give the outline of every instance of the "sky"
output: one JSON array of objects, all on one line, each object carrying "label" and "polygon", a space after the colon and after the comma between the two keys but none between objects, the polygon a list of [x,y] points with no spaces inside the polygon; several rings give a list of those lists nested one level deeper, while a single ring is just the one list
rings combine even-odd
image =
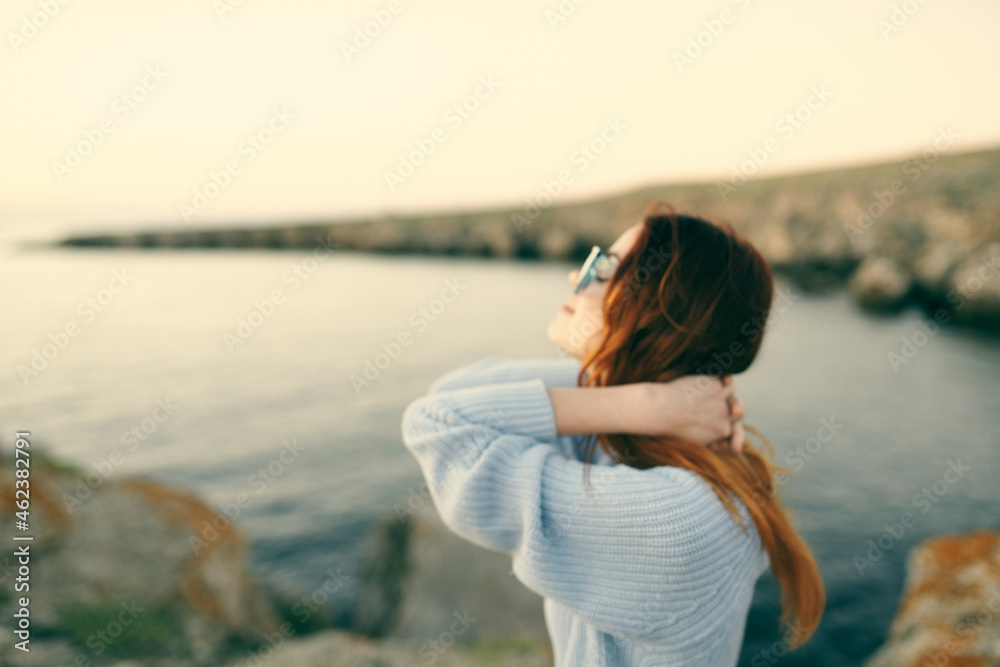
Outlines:
[{"label": "sky", "polygon": [[440,212],[498,206],[525,206],[548,188],[562,204],[654,184],[729,180],[742,168],[751,178],[904,159],[932,147],[938,132],[951,127],[954,153],[1000,146],[1000,4],[990,0],[790,3],[744,0],[681,3],[638,0],[515,0],[489,5],[448,0],[384,0],[330,3],[302,0],[177,0],[168,3],[134,0],[7,0],[0,11],[0,228],[55,223],[74,230],[119,226],[194,227],[339,219],[391,213]]}]

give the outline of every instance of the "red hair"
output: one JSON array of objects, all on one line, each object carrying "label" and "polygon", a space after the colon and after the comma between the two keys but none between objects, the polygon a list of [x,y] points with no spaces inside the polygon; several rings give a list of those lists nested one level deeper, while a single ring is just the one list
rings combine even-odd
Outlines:
[{"label": "red hair", "polygon": [[[747,370],[759,350],[773,295],[773,281],[769,265],[759,252],[727,223],[716,225],[696,217],[676,214],[670,206],[655,200],[644,211],[641,231],[609,282],[601,305],[605,324],[599,345],[584,358],[578,386],[605,386],[644,382],[667,382],[685,375],[700,374],[718,377]],[[733,495],[745,505],[769,554],[772,571],[780,583],[782,608],[780,624],[793,626],[789,648],[797,648],[812,635],[820,621],[827,598],[816,562],[779,501],[773,477],[776,472],[788,473],[747,442],[741,452],[715,451],[698,443],[671,437],[656,437],[627,434],[595,434],[586,438],[585,472],[594,455],[594,438],[614,461],[640,469],[663,465],[689,469],[706,481],[745,533],[747,528],[732,501]],[[745,430],[761,439],[770,458],[774,456],[773,446],[758,430],[746,425]]]}]

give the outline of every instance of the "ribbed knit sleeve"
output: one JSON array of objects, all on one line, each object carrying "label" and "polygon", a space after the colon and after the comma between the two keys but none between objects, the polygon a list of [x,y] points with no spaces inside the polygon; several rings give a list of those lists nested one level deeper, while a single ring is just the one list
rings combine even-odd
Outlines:
[{"label": "ribbed knit sleeve", "polygon": [[726,584],[740,568],[757,571],[760,554],[695,473],[666,465],[642,471],[622,465],[592,467],[590,475],[591,495],[585,491],[582,462],[563,457],[551,443],[557,439],[555,416],[544,380],[534,379],[437,391],[413,401],[404,412],[401,425],[404,443],[417,459],[443,522],[454,532],[479,546],[512,555],[514,575],[529,589],[560,604],[604,632],[626,638],[656,639],[694,647],[712,634],[746,590]]}]

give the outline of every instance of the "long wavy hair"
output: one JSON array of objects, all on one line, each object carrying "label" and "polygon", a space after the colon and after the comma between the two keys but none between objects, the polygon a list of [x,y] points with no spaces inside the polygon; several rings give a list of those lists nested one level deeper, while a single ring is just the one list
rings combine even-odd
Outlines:
[{"label": "long wavy hair", "polygon": [[[641,232],[609,281],[601,307],[605,324],[600,342],[583,360],[577,386],[607,386],[643,382],[667,382],[685,375],[699,374],[718,377],[742,372],[750,366],[761,345],[773,295],[773,281],[769,265],[759,252],[727,223],[714,224],[699,218],[678,214],[669,205],[657,200],[648,205],[643,215]],[[762,441],[767,457],[747,440],[742,452],[716,451],[701,444],[677,438],[628,434],[591,434],[579,443],[585,447],[585,479],[597,442],[613,461],[641,469],[663,465],[689,469],[706,481],[745,533],[748,529],[732,501],[733,495],[745,505],[769,554],[773,573],[781,584],[782,624],[790,629],[788,643],[793,650],[806,641],[818,626],[827,598],[816,562],[779,501],[773,475],[789,471],[772,463],[774,447],[757,429],[743,427]]]}]

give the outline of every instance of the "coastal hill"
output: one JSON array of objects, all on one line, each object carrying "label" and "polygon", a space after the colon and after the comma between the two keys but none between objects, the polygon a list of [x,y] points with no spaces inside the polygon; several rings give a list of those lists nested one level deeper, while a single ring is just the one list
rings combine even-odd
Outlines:
[{"label": "coastal hill", "polygon": [[339,221],[291,222],[270,227],[190,230],[178,220],[158,230],[130,234],[76,236],[60,242],[68,247],[309,249],[324,245],[340,251],[351,251],[576,261],[584,259],[593,244],[609,245],[624,229],[635,223],[651,200],[662,199],[680,212],[730,224],[760,250],[776,273],[787,277],[802,290],[815,291],[847,286],[863,310],[892,312],[916,303],[939,322],[1000,329],[1000,214],[1000,148],[960,154],[930,148],[893,162],[762,179],[733,178],[725,181],[651,186],[586,201],[565,201],[557,182],[543,184],[519,206],[474,211],[412,215],[391,215]]}]

